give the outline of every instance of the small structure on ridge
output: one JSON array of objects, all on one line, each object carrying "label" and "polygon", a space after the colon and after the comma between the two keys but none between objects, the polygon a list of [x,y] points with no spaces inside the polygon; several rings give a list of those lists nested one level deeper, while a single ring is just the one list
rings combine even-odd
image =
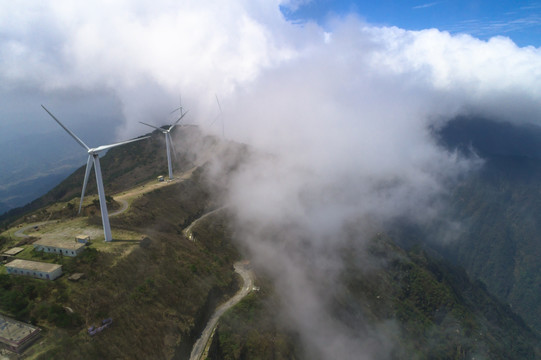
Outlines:
[{"label": "small structure on ridge", "polygon": [[34,242],[33,244],[35,251],[43,251],[47,253],[60,254],[65,256],[69,256],[74,257],[78,255],[84,250],[86,243],[75,242],[71,241],[59,240],[43,239]]},{"label": "small structure on ridge", "polygon": [[62,266],[60,265],[40,262],[31,261],[20,259],[16,259],[5,265],[8,274],[14,275],[18,275],[27,276],[40,279],[53,280],[57,278],[62,275]]},{"label": "small structure on ridge", "polygon": [[34,342],[39,336],[41,329],[37,327],[0,315],[0,342],[9,350],[18,353],[20,353]]},{"label": "small structure on ridge", "polygon": [[87,244],[90,243],[90,236],[86,235],[77,235],[75,239],[77,243]]}]

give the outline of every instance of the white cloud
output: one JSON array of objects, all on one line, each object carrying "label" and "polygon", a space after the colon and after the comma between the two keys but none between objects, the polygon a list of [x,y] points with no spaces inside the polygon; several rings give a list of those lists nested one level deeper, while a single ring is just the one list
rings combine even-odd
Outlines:
[{"label": "white cloud", "polygon": [[[253,80],[263,69],[274,66],[295,56],[298,50],[291,46],[300,31],[284,22],[277,3],[265,1],[253,2],[232,2],[190,1],[180,2],[162,1],[150,3],[145,1],[132,2],[114,1],[88,2],[52,1],[39,6],[31,2],[10,4],[0,17],[3,21],[0,30],[6,37],[0,48],[2,55],[0,75],[7,81],[3,86],[16,86],[23,81],[46,90],[76,87],[89,89],[102,88],[113,89],[124,104],[124,111],[127,118],[138,120],[139,114],[156,99],[148,93],[133,100],[127,97],[146,87],[158,87],[177,98],[180,91],[195,99],[212,99],[214,93],[229,95],[240,85]],[[210,100],[204,100],[195,106],[205,107]],[[135,131],[127,123],[131,135]]]},{"label": "white cloud", "polygon": [[430,3],[425,3],[420,5],[414,6],[413,5],[412,9],[422,9],[429,8],[435,6],[439,4],[439,2],[432,2]]}]

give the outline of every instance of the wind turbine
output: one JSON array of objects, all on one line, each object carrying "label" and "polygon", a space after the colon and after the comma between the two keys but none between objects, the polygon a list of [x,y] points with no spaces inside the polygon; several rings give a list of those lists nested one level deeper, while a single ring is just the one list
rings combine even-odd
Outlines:
[{"label": "wind turbine", "polygon": [[171,137],[171,131],[180,121],[188,112],[183,113],[183,107],[181,106],[173,111],[180,110],[181,116],[173,124],[169,125],[168,129],[160,128],[143,122],[139,122],[145,125],[156,129],[162,132],[165,136],[166,147],[167,155],[168,167],[169,179],[172,180],[173,176],[171,158],[171,152],[170,148],[173,148],[173,153],[176,154]]},{"label": "wind turbine", "polygon": [[217,115],[213,121],[210,126],[214,125],[214,124],[218,118],[221,118],[222,128],[222,138],[225,138],[225,126],[224,122],[223,115],[220,103],[216,94],[215,95],[216,99],[219,109],[220,113]]},{"label": "wind turbine", "polygon": [[79,209],[80,214],[88,179],[92,166],[94,164],[99,198],[100,207],[105,239],[106,242],[112,241],[112,237],[107,208],[101,170],[98,153],[105,150],[118,146],[148,138],[148,137],[139,138],[108,145],[104,145],[94,148],[89,147],[80,139],[57,119],[48,109],[41,105],[46,112],[78,143],[84,148],[86,149],[89,156],[87,162],[81,197]]}]

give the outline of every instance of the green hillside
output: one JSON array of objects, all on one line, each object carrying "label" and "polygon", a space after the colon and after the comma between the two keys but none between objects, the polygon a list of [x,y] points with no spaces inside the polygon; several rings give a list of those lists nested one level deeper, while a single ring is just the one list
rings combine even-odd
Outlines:
[{"label": "green hillside", "polygon": [[[53,282],[0,275],[0,283],[3,288],[0,304],[2,312],[24,321],[30,321],[45,329],[43,342],[26,351],[24,355],[41,359],[65,359],[128,358],[132,359],[171,358],[175,353],[183,359],[189,353],[199,331],[217,302],[236,291],[237,283],[232,264],[239,256],[228,240],[227,227],[219,226],[224,220],[216,220],[213,228],[198,232],[197,242],[190,241],[181,234],[180,229],[211,206],[207,190],[196,180],[188,180],[166,186],[142,196],[133,202],[133,211],[111,219],[115,233],[121,232],[123,227],[129,227],[129,232],[144,234],[145,238],[115,238],[112,244],[94,243],[79,257],[72,259],[30,252],[28,256],[32,260],[62,263],[65,273],[85,273],[85,279],[70,283],[65,276]],[[102,318],[113,317],[114,325],[95,337],[88,336],[86,328],[100,323]],[[66,313],[66,306],[74,312]],[[215,238],[223,239],[216,243]]]},{"label": "green hillside", "polygon": [[529,326],[541,334],[541,147],[541,128],[533,125],[518,126],[507,123],[498,123],[476,118],[457,118],[441,130],[440,137],[444,145],[451,149],[458,149],[469,157],[472,151],[485,160],[483,166],[464,179],[452,191],[447,216],[460,224],[460,230],[455,239],[439,249],[453,262],[465,268],[471,278],[478,279],[486,285],[487,289],[521,316]]},{"label": "green hillside", "polygon": [[479,279],[500,299],[511,306],[514,311],[521,315],[530,326],[541,332],[541,181],[541,162],[523,157],[517,158],[502,157],[490,159],[482,170],[466,182],[462,183],[455,191],[453,208],[455,217],[464,224],[464,230],[457,241],[446,248],[446,253],[455,261],[466,269],[472,277]]}]

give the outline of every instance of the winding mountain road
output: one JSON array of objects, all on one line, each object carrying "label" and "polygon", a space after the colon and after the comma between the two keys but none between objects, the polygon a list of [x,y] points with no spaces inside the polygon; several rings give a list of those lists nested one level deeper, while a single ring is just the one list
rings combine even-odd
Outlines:
[{"label": "winding mountain road", "polygon": [[28,225],[21,228],[12,234],[16,237],[22,238],[26,238],[30,236],[25,234],[24,233],[24,232],[36,226],[41,226],[51,222],[53,221],[43,221],[45,222],[41,222]]},{"label": "winding mountain road", "polygon": [[121,203],[121,208],[113,212],[109,213],[109,215],[110,217],[118,215],[124,212],[128,209],[128,201],[127,201],[123,199],[117,198],[114,200],[120,203]]},{"label": "winding mountain road", "polygon": [[132,199],[136,197],[155,190],[155,189],[166,186],[169,186],[182,181],[189,179],[197,168],[198,167],[193,167],[173,179],[175,180],[169,180],[161,182],[156,182],[152,181],[142,186],[138,186],[132,189],[114,195],[114,200],[121,204],[121,208],[113,212],[108,213],[110,217],[119,215],[127,211],[130,205],[128,200]]},{"label": "winding mountain road", "polygon": [[221,206],[223,207],[218,208],[207,213],[195,220],[187,227],[183,230],[183,235],[190,240],[194,241],[193,235],[192,233],[192,229],[198,222],[215,213],[225,208],[225,206]]},{"label": "winding mountain road", "polygon": [[226,311],[238,303],[247,295],[252,291],[254,284],[254,274],[248,267],[246,263],[238,262],[234,264],[235,271],[240,274],[243,280],[243,286],[232,298],[218,307],[215,312],[209,320],[199,339],[195,343],[191,353],[190,360],[198,360],[202,359],[204,354],[210,345],[210,341],[220,318]]}]

